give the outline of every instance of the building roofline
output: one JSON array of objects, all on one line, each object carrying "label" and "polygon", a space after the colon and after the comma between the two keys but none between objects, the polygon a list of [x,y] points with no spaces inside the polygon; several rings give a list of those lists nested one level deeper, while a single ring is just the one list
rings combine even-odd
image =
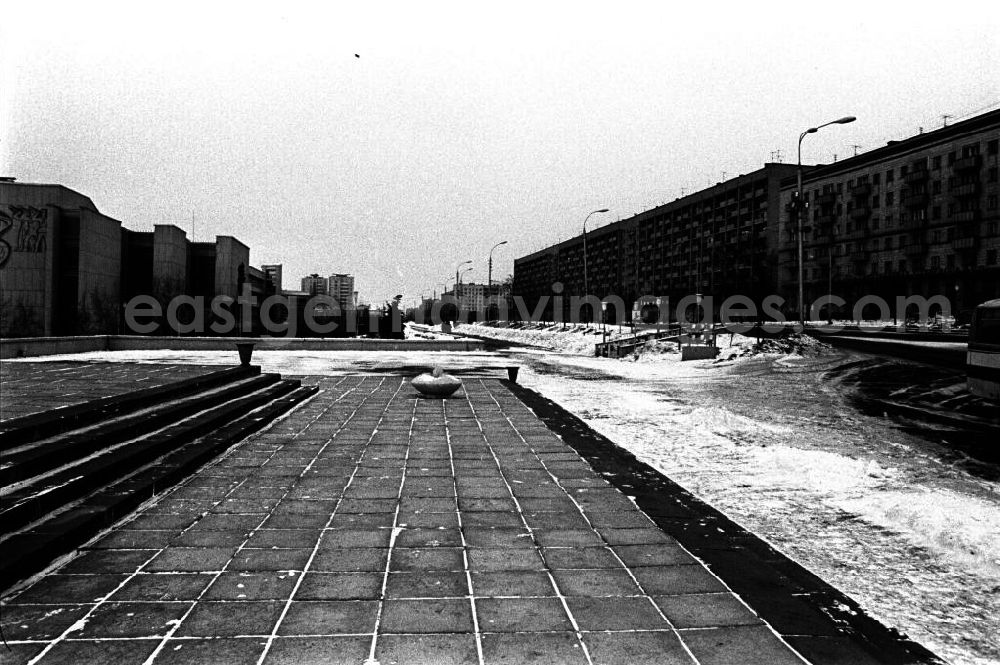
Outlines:
[{"label": "building roofline", "polygon": [[[647,218],[676,208],[683,207],[724,192],[749,180],[755,180],[768,175],[769,171],[792,171],[797,165],[778,162],[765,162],[762,167],[745,174],[740,174],[728,179],[647,210],[588,231],[588,237],[601,237],[607,233],[619,230],[641,222]],[[581,234],[546,247],[514,260],[515,264],[532,260],[555,252],[562,248],[582,243],[582,234]],[[779,188],[784,181],[783,177],[779,182]]]},{"label": "building roofline", "polygon": [[[862,168],[871,162],[880,162],[942,142],[970,132],[989,128],[992,124],[1000,128],[1000,108],[929,132],[921,133],[906,139],[889,141],[885,145],[831,164],[822,164],[814,165],[811,170],[803,173],[803,181],[817,180],[837,174]],[[782,188],[789,186],[784,180]]]}]

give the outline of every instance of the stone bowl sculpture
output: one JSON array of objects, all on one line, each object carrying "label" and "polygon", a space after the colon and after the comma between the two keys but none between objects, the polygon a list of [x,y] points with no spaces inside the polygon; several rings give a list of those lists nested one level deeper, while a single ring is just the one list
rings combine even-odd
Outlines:
[{"label": "stone bowl sculpture", "polygon": [[441,398],[445,398],[450,396],[456,392],[462,384],[461,380],[449,374],[445,374],[442,368],[436,367],[431,374],[425,373],[414,378],[411,383],[415,389],[423,395],[430,397]]}]

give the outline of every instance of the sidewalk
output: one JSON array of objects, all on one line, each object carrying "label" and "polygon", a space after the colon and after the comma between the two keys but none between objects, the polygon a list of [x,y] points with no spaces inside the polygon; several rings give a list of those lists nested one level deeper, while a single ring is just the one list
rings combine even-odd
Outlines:
[{"label": "sidewalk", "polygon": [[406,378],[388,375],[319,378],[322,392],[272,428],[248,440],[50,574],[3,602],[3,632],[10,649],[0,648],[2,663],[365,663],[799,663],[804,662],[709,571],[597,474],[498,380],[466,378],[463,398],[442,401],[417,398]]}]

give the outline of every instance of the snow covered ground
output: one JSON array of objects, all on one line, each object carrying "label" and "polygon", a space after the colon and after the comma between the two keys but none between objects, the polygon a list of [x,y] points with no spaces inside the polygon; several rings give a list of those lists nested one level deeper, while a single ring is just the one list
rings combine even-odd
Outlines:
[{"label": "snow covered ground", "polygon": [[702,361],[681,363],[676,352],[648,353],[635,362],[559,354],[522,354],[528,365],[519,381],[550,397],[594,427],[861,603],[871,614],[955,663],[981,665],[1000,662],[1000,513],[1000,484],[973,476],[949,463],[932,438],[912,436],[888,419],[865,416],[853,404],[847,387],[823,379],[823,372],[854,358],[840,351],[824,351],[806,356],[771,354],[722,362]]}]

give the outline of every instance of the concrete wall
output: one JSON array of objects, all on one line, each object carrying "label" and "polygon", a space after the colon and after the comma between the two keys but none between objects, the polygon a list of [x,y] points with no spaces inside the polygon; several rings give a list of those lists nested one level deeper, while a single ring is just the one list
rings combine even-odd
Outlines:
[{"label": "concrete wall", "polygon": [[401,351],[414,350],[437,351],[478,351],[484,349],[484,343],[476,340],[391,340],[360,338],[326,339],[294,338],[290,340],[275,338],[226,338],[164,337],[97,335],[99,336],[18,338],[0,340],[0,359],[82,353],[95,351],[210,350],[235,351],[235,343],[253,341],[259,351],[298,350],[321,351]]},{"label": "concrete wall", "polygon": [[48,332],[51,326],[51,312],[47,304],[51,302],[51,271],[46,269],[52,265],[54,225],[59,210],[48,206],[38,207],[8,200],[0,203],[0,335],[39,335]]},{"label": "concrete wall", "polygon": [[55,251],[63,210],[84,210],[97,212],[93,202],[87,197],[60,185],[22,183],[0,180],[0,335],[44,335],[52,333],[53,320]]},{"label": "concrete wall", "polygon": [[121,254],[121,226],[117,221],[88,210],[82,210],[80,218],[80,238],[78,278],[78,307],[81,323],[79,332],[85,334],[110,334],[118,331],[121,305],[120,298]]},{"label": "concrete wall", "polygon": [[187,286],[187,263],[188,247],[186,233],[181,229],[172,225],[156,225],[154,233],[153,264],[152,268],[153,278],[153,295],[165,303],[175,296],[186,292]]},{"label": "concrete wall", "polygon": [[236,298],[239,294],[238,280],[241,272],[245,281],[249,279],[249,248],[235,238],[228,236],[216,236],[215,290],[217,295],[226,295]]}]

